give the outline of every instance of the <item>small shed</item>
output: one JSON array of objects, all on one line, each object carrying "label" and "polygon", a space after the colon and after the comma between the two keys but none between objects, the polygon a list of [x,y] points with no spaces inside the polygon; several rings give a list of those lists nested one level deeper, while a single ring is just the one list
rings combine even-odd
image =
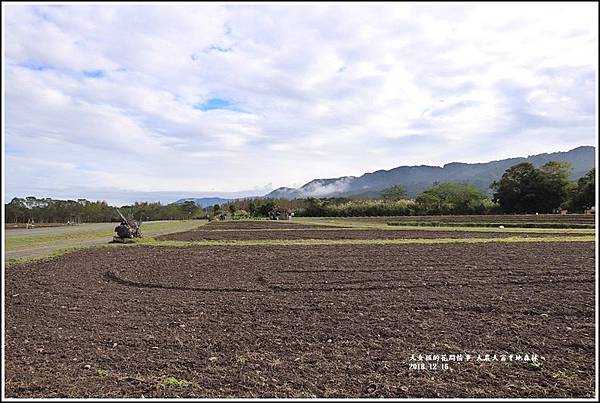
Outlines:
[{"label": "small shed", "polygon": [[272,220],[290,220],[293,215],[293,212],[289,209],[274,209],[269,212],[269,218]]},{"label": "small shed", "polygon": [[227,213],[219,213],[208,217],[209,222],[215,221],[222,221],[226,220],[227,215],[225,214]]}]

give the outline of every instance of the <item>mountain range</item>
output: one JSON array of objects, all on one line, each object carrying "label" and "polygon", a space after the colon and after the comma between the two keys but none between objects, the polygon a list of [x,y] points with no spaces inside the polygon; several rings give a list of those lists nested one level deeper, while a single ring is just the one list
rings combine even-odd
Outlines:
[{"label": "mountain range", "polygon": [[571,175],[571,179],[575,180],[586,174],[589,170],[595,166],[595,146],[581,146],[566,152],[545,153],[534,155],[473,164],[456,162],[448,163],[441,167],[424,165],[414,166],[401,166],[388,170],[380,170],[359,176],[347,176],[325,179],[315,179],[298,188],[281,187],[264,196],[266,198],[277,198],[290,199],[312,197],[343,197],[374,198],[379,197],[380,191],[390,186],[398,184],[406,189],[409,197],[414,197],[419,193],[431,187],[437,182],[467,183],[475,186],[484,192],[491,193],[490,184],[494,181],[500,179],[505,170],[518,163],[529,162],[538,167],[550,161],[566,161],[571,163],[573,168]]}]

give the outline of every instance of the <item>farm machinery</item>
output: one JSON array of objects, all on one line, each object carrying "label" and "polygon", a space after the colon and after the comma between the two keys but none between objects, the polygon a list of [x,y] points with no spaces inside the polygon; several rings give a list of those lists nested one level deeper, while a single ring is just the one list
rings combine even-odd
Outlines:
[{"label": "farm machinery", "polygon": [[135,221],[132,217],[128,219],[121,213],[119,209],[116,209],[120,216],[122,220],[120,224],[114,229],[117,235],[113,237],[113,242],[120,243],[130,243],[135,242],[135,238],[142,238],[141,229],[141,222]]}]

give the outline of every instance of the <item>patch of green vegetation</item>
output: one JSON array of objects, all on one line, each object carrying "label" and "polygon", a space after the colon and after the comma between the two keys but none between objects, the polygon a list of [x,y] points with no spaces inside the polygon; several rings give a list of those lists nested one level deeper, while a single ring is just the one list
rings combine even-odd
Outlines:
[{"label": "patch of green vegetation", "polygon": [[530,361],[530,366],[535,370],[541,370],[542,368],[542,364],[538,361],[532,361],[531,363]]},{"label": "patch of green vegetation", "polygon": [[442,348],[443,347],[450,352],[460,352],[460,347],[457,346],[447,341],[443,341],[441,344]]},{"label": "patch of green vegetation", "polygon": [[576,377],[576,375],[568,372],[565,370],[560,370],[552,374],[551,373],[551,377],[554,379],[561,380],[567,380]]},{"label": "patch of green vegetation", "polygon": [[314,398],[317,396],[311,392],[309,388],[305,386],[301,386],[300,391],[300,397],[303,398]]},{"label": "patch of green vegetation", "polygon": [[323,391],[324,397],[338,397],[340,394],[338,389],[332,388],[328,386],[325,386]]},{"label": "patch of green vegetation", "polygon": [[184,380],[180,380],[174,377],[166,377],[161,380],[160,385],[164,387],[172,387],[183,388],[187,387],[191,385],[191,382]]},{"label": "patch of green vegetation", "polygon": [[110,375],[110,371],[102,369],[98,369],[95,374],[101,377],[105,377],[109,375]]}]

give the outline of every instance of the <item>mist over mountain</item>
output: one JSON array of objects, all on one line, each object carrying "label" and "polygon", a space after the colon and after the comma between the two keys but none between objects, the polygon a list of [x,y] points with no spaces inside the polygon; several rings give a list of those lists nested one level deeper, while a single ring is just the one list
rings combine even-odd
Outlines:
[{"label": "mist over mountain", "polygon": [[221,198],[219,197],[205,197],[203,198],[186,198],[180,199],[172,203],[178,205],[190,201],[194,202],[197,205],[201,207],[207,207],[211,206],[224,204],[234,199]]},{"label": "mist over mountain", "polygon": [[468,183],[487,193],[491,193],[490,184],[494,181],[500,179],[505,170],[518,163],[529,162],[538,167],[550,161],[566,161],[572,164],[573,170],[571,174],[571,179],[575,180],[586,174],[589,170],[595,166],[595,146],[581,146],[566,152],[545,153],[523,157],[519,157],[482,163],[468,163],[452,162],[441,167],[424,165],[414,166],[401,166],[388,170],[380,170],[357,177],[352,176],[324,179],[315,179],[298,188],[281,187],[267,194],[264,198],[279,198],[290,199],[310,197],[358,197],[371,198],[378,197],[380,191],[392,185],[399,184],[406,188],[409,197],[414,197],[419,193],[431,187],[436,182]]}]

